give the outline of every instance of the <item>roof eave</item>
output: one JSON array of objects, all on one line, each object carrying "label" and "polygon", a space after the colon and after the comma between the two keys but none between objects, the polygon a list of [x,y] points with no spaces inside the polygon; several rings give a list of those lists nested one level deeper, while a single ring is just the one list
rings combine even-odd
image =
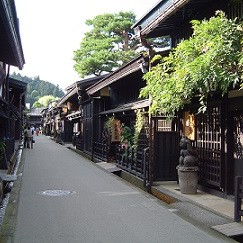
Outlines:
[{"label": "roof eave", "polygon": [[162,0],[144,16],[131,27],[135,30],[135,34],[138,34],[142,36],[146,36],[154,30],[159,24],[167,19],[177,11],[189,2],[191,0]]},{"label": "roof eave", "polygon": [[94,94],[98,91],[116,81],[126,76],[139,70],[141,70],[140,65],[141,62],[140,61],[144,59],[143,55],[140,55],[140,56],[132,60],[126,64],[121,67],[117,69],[101,80],[88,88],[86,91],[89,95],[93,95]]},{"label": "roof eave", "polygon": [[17,16],[16,11],[16,9],[14,1],[0,0],[0,9],[3,11],[0,11],[4,14],[2,16],[2,20],[4,23],[10,46],[11,46],[12,53],[14,60],[10,61],[7,61],[6,63],[17,67],[21,70],[22,70],[25,63],[22,46],[19,31],[18,25],[19,25]]}]

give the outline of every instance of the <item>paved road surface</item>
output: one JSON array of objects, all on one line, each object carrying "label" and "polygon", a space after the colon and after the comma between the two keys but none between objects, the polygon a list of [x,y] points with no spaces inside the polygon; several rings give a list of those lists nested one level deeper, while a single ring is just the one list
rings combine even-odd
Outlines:
[{"label": "paved road surface", "polygon": [[[169,210],[161,201],[131,185],[114,175],[107,173],[91,162],[65,147],[52,141],[47,137],[42,135],[37,137],[34,149],[24,149],[23,154],[23,163],[19,170],[22,175],[14,186],[19,188],[19,196],[15,187],[11,193],[16,197],[11,204],[19,210],[13,210],[12,222],[16,222],[16,227],[12,224],[12,231],[1,235],[2,242],[29,243],[68,243],[83,243],[152,243],[175,242],[182,243],[197,242],[214,243],[230,242],[225,238],[221,238],[220,234],[212,231],[205,232],[182,219]],[[59,190],[63,190],[64,195],[60,195]],[[5,215],[4,222],[9,216]]]}]

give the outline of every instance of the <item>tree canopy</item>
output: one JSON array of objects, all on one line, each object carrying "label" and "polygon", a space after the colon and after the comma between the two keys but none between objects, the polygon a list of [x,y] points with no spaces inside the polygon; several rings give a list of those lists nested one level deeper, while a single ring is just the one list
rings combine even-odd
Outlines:
[{"label": "tree canopy", "polygon": [[192,98],[198,97],[200,102],[199,112],[203,112],[206,110],[208,97],[210,97],[216,90],[224,96],[230,87],[234,87],[241,84],[243,57],[242,51],[243,37],[243,33],[242,24],[237,22],[237,19],[233,20],[227,19],[223,12],[219,11],[215,15],[208,20],[197,21],[197,20],[192,21],[193,35],[188,40],[184,40],[175,48],[171,52],[169,56],[163,57],[158,55],[154,57],[153,61],[159,62],[156,66],[152,67],[150,71],[143,76],[147,85],[141,91],[140,96],[145,97],[152,97],[151,113],[161,112],[172,116],[187,104],[191,102]]},{"label": "tree canopy", "polygon": [[92,29],[86,33],[80,44],[80,48],[74,52],[74,59],[75,63],[74,68],[81,78],[90,75],[98,76],[105,73],[113,71],[116,68],[129,61],[137,55],[135,51],[138,41],[131,37],[133,31],[130,27],[135,23],[136,19],[134,13],[130,12],[121,12],[113,14],[106,14],[98,15],[92,19],[86,20],[86,24]]},{"label": "tree canopy", "polygon": [[42,97],[41,97],[36,101],[34,102],[33,107],[38,108],[44,107],[48,107],[48,106],[51,102],[59,100],[59,98],[57,97],[55,97],[51,95],[47,95]]},{"label": "tree canopy", "polygon": [[39,76],[32,78],[26,76],[22,76],[21,74],[13,72],[13,74],[11,74],[11,77],[17,80],[19,80],[28,83],[27,88],[27,92],[26,103],[30,103],[31,108],[32,106],[39,98],[44,96],[51,95],[55,97],[60,97],[64,96],[64,93],[62,89],[58,87],[60,86],[59,85],[55,85],[47,81],[41,80]]}]

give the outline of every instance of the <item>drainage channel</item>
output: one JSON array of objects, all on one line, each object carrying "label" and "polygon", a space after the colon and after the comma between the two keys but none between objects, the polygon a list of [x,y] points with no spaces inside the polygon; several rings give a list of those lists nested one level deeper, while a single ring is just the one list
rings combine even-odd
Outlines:
[{"label": "drainage channel", "polygon": [[[4,195],[1,202],[0,203],[0,229],[1,229],[3,222],[7,207],[10,200],[10,192],[9,192]],[[16,154],[16,159],[14,169],[12,175],[17,175],[17,177],[21,177],[22,175],[22,173],[21,172],[18,176],[17,174],[21,161],[21,158],[23,150],[23,144],[20,144],[18,150],[17,152],[16,150],[17,156]],[[10,191],[11,191],[14,184],[14,182],[9,182],[8,184],[7,182]]]}]

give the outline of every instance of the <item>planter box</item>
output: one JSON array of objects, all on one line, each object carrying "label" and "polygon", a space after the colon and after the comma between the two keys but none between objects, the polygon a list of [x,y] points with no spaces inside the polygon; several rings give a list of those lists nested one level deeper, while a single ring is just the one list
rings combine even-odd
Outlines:
[{"label": "planter box", "polygon": [[193,194],[197,193],[198,181],[198,173],[199,169],[196,165],[196,167],[187,167],[179,166],[177,167],[178,171],[179,182],[180,188],[180,192],[183,194]]}]

